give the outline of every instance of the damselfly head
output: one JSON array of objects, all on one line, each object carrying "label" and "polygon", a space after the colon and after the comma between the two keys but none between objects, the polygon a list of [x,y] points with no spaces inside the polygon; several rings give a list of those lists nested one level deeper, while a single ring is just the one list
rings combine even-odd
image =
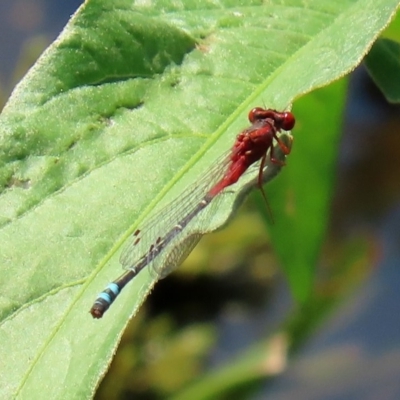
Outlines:
[{"label": "damselfly head", "polygon": [[275,110],[270,109],[266,109],[259,107],[255,107],[248,113],[248,118],[251,123],[262,120],[269,119],[273,120],[278,131],[282,129],[286,131],[290,130],[294,127],[295,123],[295,118],[293,114],[288,111],[284,112],[280,112]]},{"label": "damselfly head", "polygon": [[288,131],[292,130],[295,124],[295,119],[294,115],[290,112],[284,112],[283,114],[282,112],[281,129]]}]

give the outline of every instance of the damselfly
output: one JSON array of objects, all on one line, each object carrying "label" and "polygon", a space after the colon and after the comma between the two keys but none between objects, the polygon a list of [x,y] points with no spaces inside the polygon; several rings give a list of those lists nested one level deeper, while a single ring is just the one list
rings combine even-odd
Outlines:
[{"label": "damselfly", "polygon": [[90,311],[94,318],[101,318],[124,287],[130,281],[142,270],[147,267],[159,278],[163,277],[184,260],[198,242],[202,235],[201,228],[193,232],[188,232],[188,227],[193,220],[203,217],[207,219],[204,211],[224,189],[236,183],[243,174],[251,165],[260,160],[258,179],[258,185],[265,198],[265,194],[262,187],[264,167],[266,163],[268,149],[270,161],[280,167],[286,164],[274,156],[274,138],[284,156],[290,153],[290,147],[276,135],[282,130],[289,131],[294,127],[295,121],[294,115],[290,112],[279,112],[274,110],[257,107],[251,110],[248,116],[251,126],[240,133],[229,153],[220,158],[201,178],[198,182],[191,185],[176,199],[154,214],[142,228],[135,231],[130,242],[121,254],[120,261],[123,267],[128,270],[117,279],[108,285],[104,291],[99,294]]}]

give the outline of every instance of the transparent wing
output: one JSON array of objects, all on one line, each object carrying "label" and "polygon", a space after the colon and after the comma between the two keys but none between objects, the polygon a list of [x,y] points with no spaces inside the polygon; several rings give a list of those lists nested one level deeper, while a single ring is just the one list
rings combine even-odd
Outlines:
[{"label": "transparent wing", "polygon": [[[139,229],[135,233],[121,253],[120,262],[125,269],[134,269],[137,264],[145,264],[157,275],[165,268],[164,264],[172,248],[185,237],[187,237],[187,226],[181,230],[175,229],[185,218],[193,212],[210,189],[223,177],[230,159],[230,151],[218,159],[210,169],[194,183],[185,189],[183,193],[178,198],[171,202],[151,216],[149,220]],[[160,244],[168,236],[168,242],[163,249],[154,256],[153,250],[158,248]],[[174,230],[179,238],[177,239],[173,238]],[[202,230],[200,225],[198,231]],[[171,256],[170,261],[175,258]]]},{"label": "transparent wing", "polygon": [[205,232],[209,222],[215,214],[223,197],[223,193],[221,193],[208,205],[195,215],[179,235],[175,235],[169,244],[157,258],[157,262],[153,264],[152,275],[156,274],[156,277],[163,278],[169,274],[185,260],[199,241]]},{"label": "transparent wing", "polygon": [[167,254],[163,263],[163,268],[159,272],[158,277],[163,278],[169,274],[186,259],[202,237],[202,233],[195,233],[176,243],[171,247],[171,251]]}]

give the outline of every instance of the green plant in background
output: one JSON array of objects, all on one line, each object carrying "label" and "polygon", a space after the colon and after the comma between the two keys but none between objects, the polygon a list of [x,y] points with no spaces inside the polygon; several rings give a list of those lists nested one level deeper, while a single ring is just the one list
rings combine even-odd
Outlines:
[{"label": "green plant in background", "polygon": [[[17,87],[0,115],[0,204],[1,366],[0,398],[89,398],[105,371],[129,318],[134,314],[155,282],[145,270],[136,278],[102,321],[93,321],[87,312],[98,292],[121,272],[118,261],[121,246],[130,235],[153,211],[179,195],[186,185],[197,179],[212,164],[216,157],[229,149],[237,133],[247,126],[246,113],[256,105],[285,110],[293,102],[297,121],[293,151],[285,171],[268,188],[272,208],[279,219],[270,229],[271,239],[297,301],[310,310],[308,323],[290,321],[287,331],[295,343],[301,335],[293,334],[303,325],[303,335],[320,314],[314,288],[315,268],[326,231],[347,81],[341,78],[357,66],[394,14],[398,4],[394,0],[320,2],[281,1],[265,4],[255,1],[212,3],[189,1],[179,4],[161,1],[151,5],[132,5],[132,1],[89,0],[78,10],[57,40],[51,45]],[[181,398],[213,398],[268,375],[257,367],[264,354],[265,343],[236,364],[180,394]],[[377,41],[368,58],[368,66],[378,78],[389,64],[395,72],[398,64],[386,62],[397,50],[395,22],[390,29],[391,41]],[[237,208],[236,199],[244,182],[227,195],[208,230],[221,226]],[[328,88],[305,94],[329,84]]]}]

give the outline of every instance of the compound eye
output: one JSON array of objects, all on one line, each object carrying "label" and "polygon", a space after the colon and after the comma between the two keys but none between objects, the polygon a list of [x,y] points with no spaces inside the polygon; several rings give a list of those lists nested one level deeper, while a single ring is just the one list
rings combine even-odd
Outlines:
[{"label": "compound eye", "polygon": [[248,118],[251,123],[253,123],[258,120],[263,118],[263,113],[264,115],[265,111],[263,108],[259,107],[255,107],[250,112],[249,111]]},{"label": "compound eye", "polygon": [[294,115],[290,112],[284,112],[283,115],[282,122],[281,126],[283,130],[288,131],[289,131],[294,128],[295,123],[295,119]]}]

